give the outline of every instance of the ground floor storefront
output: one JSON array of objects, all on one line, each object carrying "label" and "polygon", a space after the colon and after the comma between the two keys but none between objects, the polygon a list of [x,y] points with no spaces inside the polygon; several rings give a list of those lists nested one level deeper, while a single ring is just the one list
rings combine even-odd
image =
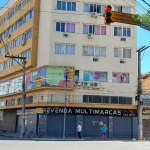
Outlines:
[{"label": "ground floor storefront", "polygon": [[149,108],[147,109],[143,109],[142,114],[143,114],[142,118],[143,126],[143,138],[148,139],[150,139],[150,109]]},{"label": "ground floor storefront", "polygon": [[[137,138],[138,121],[137,116],[137,111],[135,110],[130,110],[108,109],[86,108],[67,108],[65,112],[66,112],[65,125],[65,136],[68,137],[76,137],[77,133],[76,128],[79,122],[81,123],[82,127],[82,136],[85,137],[100,137],[102,136],[102,132],[101,128],[105,123],[108,128],[107,137],[112,138]],[[53,137],[63,137],[64,129],[64,108],[59,107],[51,107],[49,108],[43,108],[42,107],[43,111],[42,113],[37,112],[37,109],[30,109],[26,110],[27,115],[26,117],[25,126],[26,128],[25,131],[27,135],[31,130],[33,130],[37,133],[39,128],[44,132],[46,136]],[[17,118],[16,131],[18,134],[21,130],[22,118],[21,110],[17,110]]]}]

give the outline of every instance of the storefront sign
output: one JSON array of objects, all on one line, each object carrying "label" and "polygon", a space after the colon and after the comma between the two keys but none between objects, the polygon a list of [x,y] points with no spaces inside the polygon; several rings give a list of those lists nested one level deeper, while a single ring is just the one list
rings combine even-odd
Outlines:
[{"label": "storefront sign", "polygon": [[[96,108],[66,108],[65,111],[63,107],[55,108],[57,107],[49,107],[47,108],[43,108],[43,114],[64,114],[64,110],[66,114],[73,114],[88,115],[99,115],[114,116],[130,116],[134,117],[137,116],[137,110],[128,110],[112,109],[104,109],[98,108],[100,109]],[[40,112],[41,114],[41,109]],[[38,111],[36,112],[39,113]],[[36,109],[38,110],[38,108]]]},{"label": "storefront sign", "polygon": [[145,115],[150,115],[150,109],[143,109],[142,114]]}]

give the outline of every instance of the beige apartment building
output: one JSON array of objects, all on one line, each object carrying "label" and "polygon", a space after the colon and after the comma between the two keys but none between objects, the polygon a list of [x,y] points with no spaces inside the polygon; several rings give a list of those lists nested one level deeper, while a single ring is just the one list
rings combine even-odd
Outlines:
[{"label": "beige apartment building", "polygon": [[[137,138],[137,110],[135,102],[135,98],[137,79],[136,44],[136,26],[119,23],[113,23],[109,26],[104,24],[104,10],[106,5],[111,5],[113,11],[121,11],[125,13],[135,13],[136,4],[129,1],[126,2],[118,0],[50,0],[10,0],[0,11],[1,18],[0,31],[1,38],[0,47],[0,115],[1,116],[0,127],[1,131],[5,129],[9,132],[15,132],[20,133],[22,121],[22,71],[21,60],[14,60],[5,58],[5,54],[16,56],[23,56],[27,58],[26,63],[26,135],[33,127],[37,132],[40,126],[47,136],[52,136],[62,137],[64,125],[63,123],[65,100],[65,93],[67,98],[66,119],[66,136],[74,137],[76,134],[75,129],[78,122],[81,122],[83,127],[82,136],[101,136],[102,133],[101,128],[104,123],[109,127],[108,137],[121,138]],[[66,88],[65,84],[65,74],[68,69],[74,69],[74,79],[68,79]]]}]

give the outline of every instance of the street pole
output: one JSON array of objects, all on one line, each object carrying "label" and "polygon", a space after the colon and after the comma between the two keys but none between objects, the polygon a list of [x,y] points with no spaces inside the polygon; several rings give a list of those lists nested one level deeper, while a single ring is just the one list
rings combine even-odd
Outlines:
[{"label": "street pole", "polygon": [[141,82],[141,52],[139,49],[138,54],[138,100],[139,98],[138,105],[138,140],[142,140],[143,138],[143,134],[142,119],[142,112],[141,99],[142,101],[141,96],[142,91]]},{"label": "street pole", "polygon": [[137,49],[138,55],[138,88],[137,92],[138,98],[138,140],[143,140],[143,130],[142,115],[142,89],[141,74],[141,55],[142,51],[146,50],[149,46],[145,47],[144,45],[143,47],[138,50]]},{"label": "street pole", "polygon": [[67,84],[68,76],[68,72],[66,72],[65,81],[65,100],[64,113],[64,128],[63,135],[63,139],[65,139],[65,135],[66,123],[66,108],[67,94]]},{"label": "street pole", "polygon": [[25,111],[25,103],[26,97],[25,84],[25,68],[26,62],[24,58],[23,61],[23,67],[22,65],[23,69],[23,75],[22,88],[22,127],[21,138],[24,138],[25,136],[25,120],[26,116]]},{"label": "street pole", "polygon": [[22,125],[21,134],[21,138],[24,138],[25,136],[25,117],[26,119],[25,112],[25,101],[26,97],[25,84],[25,69],[26,61],[26,57],[15,56],[11,55],[13,56],[6,55],[4,56],[8,58],[17,59],[15,60],[16,62],[18,58],[19,59],[23,60],[23,62],[21,65],[18,61],[18,65],[19,63],[22,67],[23,71],[23,75],[22,88]]}]

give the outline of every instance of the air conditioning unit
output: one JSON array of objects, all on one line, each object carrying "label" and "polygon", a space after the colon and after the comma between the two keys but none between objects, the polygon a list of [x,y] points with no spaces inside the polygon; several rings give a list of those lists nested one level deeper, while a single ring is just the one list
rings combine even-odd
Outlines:
[{"label": "air conditioning unit", "polygon": [[98,13],[96,12],[92,12],[91,15],[93,17],[97,17],[98,15]]},{"label": "air conditioning unit", "polygon": [[11,36],[11,34],[9,34],[8,37],[9,39]]},{"label": "air conditioning unit", "polygon": [[120,59],[120,63],[123,64],[127,63],[126,62],[126,59]]},{"label": "air conditioning unit", "polygon": [[22,46],[23,46],[27,43],[26,42],[24,39],[22,42]]},{"label": "air conditioning unit", "polygon": [[93,82],[93,88],[98,89],[100,88],[100,83],[98,82]]},{"label": "air conditioning unit", "polygon": [[93,34],[88,33],[90,34],[87,35],[89,39],[92,39],[93,38]]},{"label": "air conditioning unit", "polygon": [[96,62],[100,61],[99,60],[99,58],[95,57],[93,57],[93,61]]},{"label": "air conditioning unit", "polygon": [[68,37],[68,33],[64,33],[63,35],[64,37]]},{"label": "air conditioning unit", "polygon": [[92,82],[87,81],[83,81],[83,87],[90,87],[90,83]]},{"label": "air conditioning unit", "polygon": [[74,84],[80,86],[82,85],[82,81],[75,81]]}]

